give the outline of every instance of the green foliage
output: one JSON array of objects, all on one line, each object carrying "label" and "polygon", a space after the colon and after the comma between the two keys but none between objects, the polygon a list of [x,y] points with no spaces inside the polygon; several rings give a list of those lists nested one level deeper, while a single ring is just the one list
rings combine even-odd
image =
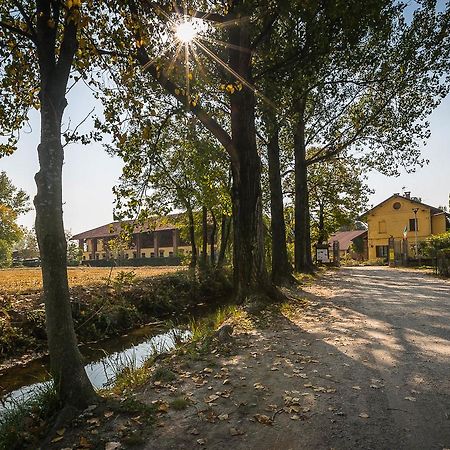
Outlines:
[{"label": "green foliage", "polygon": [[136,280],[136,275],[134,271],[125,271],[121,270],[115,277],[112,282],[113,287],[119,294],[124,288],[132,286],[133,284]]},{"label": "green foliage", "polygon": [[188,397],[184,396],[180,396],[170,401],[170,408],[174,410],[179,411],[186,409],[190,404],[191,403]]},{"label": "green foliage", "polygon": [[434,257],[441,252],[445,253],[445,250],[450,250],[450,232],[440,234],[436,235],[429,236],[421,245],[421,249],[424,255],[427,256]]},{"label": "green foliage", "polygon": [[19,242],[15,243],[14,249],[17,253],[17,257],[19,260],[22,259],[39,258],[39,251],[35,231],[34,229],[28,229],[24,227],[22,229],[22,237]]},{"label": "green foliage", "polygon": [[7,176],[5,172],[0,172],[0,267],[6,267],[10,265],[12,257],[12,249],[14,244],[21,239],[23,233],[16,221],[19,215],[28,211],[29,207],[28,203],[29,199],[28,195],[22,190],[17,189]]},{"label": "green foliage", "polygon": [[310,197],[310,205],[312,221],[312,234],[313,242],[320,242],[327,241],[330,235],[342,227],[352,228],[360,215],[368,208],[368,195],[374,192],[364,182],[367,178],[364,171],[357,160],[344,154],[339,157],[319,164],[311,165],[308,170],[308,178]]}]

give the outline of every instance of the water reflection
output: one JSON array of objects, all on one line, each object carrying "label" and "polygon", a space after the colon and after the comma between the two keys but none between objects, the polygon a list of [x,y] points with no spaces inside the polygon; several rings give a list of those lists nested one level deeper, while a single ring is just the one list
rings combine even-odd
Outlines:
[{"label": "water reflection", "polygon": [[[142,328],[120,338],[104,343],[103,348],[85,348],[83,354],[90,354],[89,358],[91,362],[85,366],[86,373],[94,387],[98,389],[111,385],[117,375],[126,367],[138,368],[142,366],[146,359],[155,354],[166,352],[175,347],[177,343],[187,340],[191,332],[176,328],[148,337],[151,332],[155,333],[155,329]],[[0,378],[4,390],[7,385],[14,386],[18,382],[21,386],[9,392],[1,398],[0,412],[18,402],[24,401],[43,388],[48,382],[49,376],[43,361],[31,363],[30,367],[25,366],[11,369]],[[41,381],[27,385],[27,370],[31,370],[33,377]],[[117,349],[117,343],[122,342],[122,348],[124,340],[132,345],[118,351],[111,351],[112,347]],[[9,383],[5,376],[13,377]],[[98,356],[104,354],[103,358]]]}]

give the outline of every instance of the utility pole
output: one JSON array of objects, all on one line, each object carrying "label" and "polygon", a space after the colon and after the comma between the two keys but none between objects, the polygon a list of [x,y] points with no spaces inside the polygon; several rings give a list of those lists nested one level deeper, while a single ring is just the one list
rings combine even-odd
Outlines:
[{"label": "utility pole", "polygon": [[420,208],[413,208],[415,225],[415,258],[418,259],[418,233],[417,235],[418,230],[417,213],[419,209]]}]

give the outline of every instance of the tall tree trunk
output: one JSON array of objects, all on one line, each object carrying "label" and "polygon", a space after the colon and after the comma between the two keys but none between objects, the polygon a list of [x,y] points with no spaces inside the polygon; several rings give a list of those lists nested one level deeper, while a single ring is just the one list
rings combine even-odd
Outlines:
[{"label": "tall tree trunk", "polygon": [[277,285],[292,280],[292,267],[289,262],[286,241],[286,229],[284,213],[282,187],[280,169],[280,162],[279,133],[277,128],[272,134],[267,145],[268,153],[268,162],[271,206],[271,221],[272,243],[272,279]]},{"label": "tall tree trunk", "polygon": [[227,215],[222,215],[221,225],[221,229],[220,246],[217,264],[217,267],[222,267],[225,261],[226,252],[229,240],[229,237],[231,229],[231,217],[225,216]]},{"label": "tall tree trunk", "polygon": [[211,267],[214,267],[216,261],[215,260],[215,243],[217,227],[217,221],[214,213],[212,209],[211,211],[212,221],[213,222],[211,230],[210,241],[210,255]]},{"label": "tall tree trunk", "polygon": [[[234,235],[233,246],[234,282],[235,293],[237,301],[244,301],[251,293],[262,292],[274,297],[275,291],[269,280],[268,274],[265,266],[264,251],[261,187],[260,183],[261,173],[261,162],[257,151],[255,123],[255,96],[253,90],[243,84],[242,90],[237,89],[230,97],[232,141],[238,155],[238,161],[234,163],[232,168],[233,178],[232,196],[233,204],[233,231]],[[232,46],[229,51],[230,55],[229,62],[231,68],[245,81],[252,84],[250,40],[247,20],[230,28],[230,42]]]},{"label": "tall tree trunk", "polygon": [[84,369],[82,357],[78,349],[71,311],[67,274],[67,245],[64,233],[62,203],[62,170],[64,155],[61,139],[61,122],[67,102],[65,96],[68,80],[77,46],[77,22],[68,20],[62,28],[63,39],[57,42],[56,29],[48,24],[52,14],[58,15],[60,11],[60,4],[47,0],[40,0],[36,5],[37,52],[39,61],[41,134],[38,149],[40,171],[36,174],[37,194],[34,200],[36,211],[35,227],[41,258],[46,324],[51,371],[60,398],[64,404],[81,408],[89,404],[95,397],[95,393]]},{"label": "tall tree trunk", "polygon": [[326,239],[325,229],[324,218],[324,206],[322,202],[320,202],[319,205],[319,213],[318,234],[318,238],[317,240],[319,244],[322,244]]},{"label": "tall tree trunk", "polygon": [[67,278],[67,245],[64,233],[62,203],[62,170],[64,155],[61,139],[61,121],[66,102],[64,95],[53,95],[49,79],[49,86],[41,91],[41,139],[38,150],[40,169],[36,175],[37,193],[34,200],[36,211],[36,219],[35,226],[41,259],[48,345],[50,357],[51,371],[63,403],[82,408],[86,406],[96,395],[84,369],[82,357],[78,349],[76,336],[74,330]]},{"label": "tall tree trunk", "polygon": [[197,251],[195,233],[195,225],[193,212],[191,207],[189,206],[188,205],[187,209],[189,224],[189,233],[191,244],[191,260],[189,265],[191,268],[195,268],[197,264]]},{"label": "tall tree trunk", "polygon": [[294,136],[295,166],[295,266],[295,270],[299,272],[312,272],[314,269],[311,252],[310,218],[306,155],[304,115],[305,109],[305,101],[302,99],[297,102],[297,112],[298,116]]},{"label": "tall tree trunk", "polygon": [[207,258],[208,238],[208,228],[207,213],[208,211],[206,206],[203,206],[202,209],[202,262],[205,267],[207,263]]}]

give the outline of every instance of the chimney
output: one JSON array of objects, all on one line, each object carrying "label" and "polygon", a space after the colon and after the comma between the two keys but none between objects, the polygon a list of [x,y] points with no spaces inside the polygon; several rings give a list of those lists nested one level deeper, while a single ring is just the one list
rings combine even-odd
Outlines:
[{"label": "chimney", "polygon": [[411,193],[410,191],[406,191],[405,190],[404,195],[407,199],[410,199],[411,197]]}]

